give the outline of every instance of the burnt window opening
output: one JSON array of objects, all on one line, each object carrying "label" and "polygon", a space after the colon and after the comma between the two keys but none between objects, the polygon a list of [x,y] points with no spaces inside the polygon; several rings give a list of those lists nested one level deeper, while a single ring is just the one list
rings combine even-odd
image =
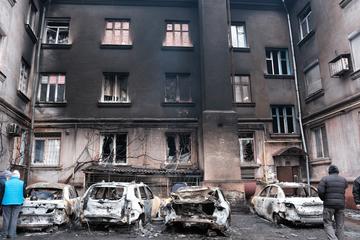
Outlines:
[{"label": "burnt window opening", "polygon": [[119,187],[95,187],[92,191],[89,198],[97,200],[103,199],[114,200],[119,200],[123,197],[124,189],[125,188]]},{"label": "burnt window opening", "polygon": [[254,152],[254,134],[252,133],[240,133],[239,136],[240,154],[240,158],[241,162],[245,162],[250,163],[255,161]]},{"label": "burnt window opening", "polygon": [[38,188],[33,188],[28,190],[27,191],[26,196],[28,199],[29,197],[31,201],[44,200],[62,200],[63,198],[63,191],[60,189],[45,188],[41,188],[37,189]]},{"label": "burnt window opening", "polygon": [[192,102],[191,90],[190,79],[190,75],[188,74],[166,74],[165,91],[165,102],[171,103]]},{"label": "burnt window opening", "polygon": [[102,136],[102,158],[101,162],[105,163],[116,164],[126,164],[127,162],[127,134],[106,134]]},{"label": "burnt window opening", "polygon": [[191,161],[191,134],[189,133],[174,133],[170,134],[167,134],[167,148],[168,146],[167,155],[167,161],[169,162],[173,162],[186,163]]},{"label": "burnt window opening", "polygon": [[104,73],[104,77],[102,91],[102,96],[101,101],[104,102],[129,102],[128,89],[128,74],[120,73]]}]

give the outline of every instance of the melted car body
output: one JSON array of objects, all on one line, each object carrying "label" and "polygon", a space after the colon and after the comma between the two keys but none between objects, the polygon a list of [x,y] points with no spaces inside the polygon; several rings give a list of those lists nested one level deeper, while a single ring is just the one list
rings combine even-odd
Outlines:
[{"label": "melted car body", "polygon": [[32,184],[26,188],[26,198],[22,207],[18,220],[18,227],[23,228],[36,228],[40,229],[56,225],[60,225],[68,223],[73,219],[79,216],[80,204],[80,200],[74,187],[70,185],[57,183],[50,183],[42,182],[40,183]]},{"label": "melted car body", "polygon": [[158,197],[154,196],[152,192],[148,186],[142,183],[109,182],[95,183],[87,190],[82,199],[81,216],[81,222],[91,224],[132,224],[138,221],[142,221],[144,223],[150,221],[153,216],[154,218],[159,209],[160,201]]},{"label": "melted car body", "polygon": [[285,220],[297,224],[321,224],[323,220],[322,216],[323,210],[323,203],[318,196],[315,188],[302,183],[285,183],[270,184],[260,191],[257,195],[253,197],[252,202],[253,207],[256,213],[261,216],[276,223],[279,223]]},{"label": "melted car body", "polygon": [[216,230],[224,231],[228,229],[230,222],[230,206],[219,188],[199,187],[183,187],[171,194],[171,199],[165,208],[165,224],[169,226],[179,223],[186,227],[189,226],[205,226],[211,229]]}]

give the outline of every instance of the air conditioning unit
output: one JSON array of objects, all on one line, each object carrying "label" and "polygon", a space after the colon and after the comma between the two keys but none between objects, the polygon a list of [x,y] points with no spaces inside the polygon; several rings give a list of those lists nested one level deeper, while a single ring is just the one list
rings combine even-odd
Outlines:
[{"label": "air conditioning unit", "polygon": [[340,77],[351,70],[350,54],[342,54],[338,56],[331,61],[329,62],[330,72],[331,77]]},{"label": "air conditioning unit", "polygon": [[14,123],[9,123],[6,128],[7,134],[11,136],[21,136],[21,128],[18,124]]}]

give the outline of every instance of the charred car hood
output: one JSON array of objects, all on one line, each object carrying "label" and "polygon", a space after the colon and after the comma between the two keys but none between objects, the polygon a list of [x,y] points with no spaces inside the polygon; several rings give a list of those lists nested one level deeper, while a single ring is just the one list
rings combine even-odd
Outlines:
[{"label": "charred car hood", "polygon": [[171,194],[171,196],[173,203],[201,203],[212,202],[216,201],[213,195],[214,194],[214,190],[204,187],[200,187],[198,188],[194,188],[181,190],[181,189],[176,192]]}]

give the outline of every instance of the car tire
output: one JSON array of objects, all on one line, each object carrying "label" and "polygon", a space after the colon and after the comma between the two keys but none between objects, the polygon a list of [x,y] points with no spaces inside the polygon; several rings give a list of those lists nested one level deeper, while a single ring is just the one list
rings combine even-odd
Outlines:
[{"label": "car tire", "polygon": [[283,219],[281,217],[278,213],[274,213],[273,216],[273,223],[278,226],[279,225],[283,223]]}]

